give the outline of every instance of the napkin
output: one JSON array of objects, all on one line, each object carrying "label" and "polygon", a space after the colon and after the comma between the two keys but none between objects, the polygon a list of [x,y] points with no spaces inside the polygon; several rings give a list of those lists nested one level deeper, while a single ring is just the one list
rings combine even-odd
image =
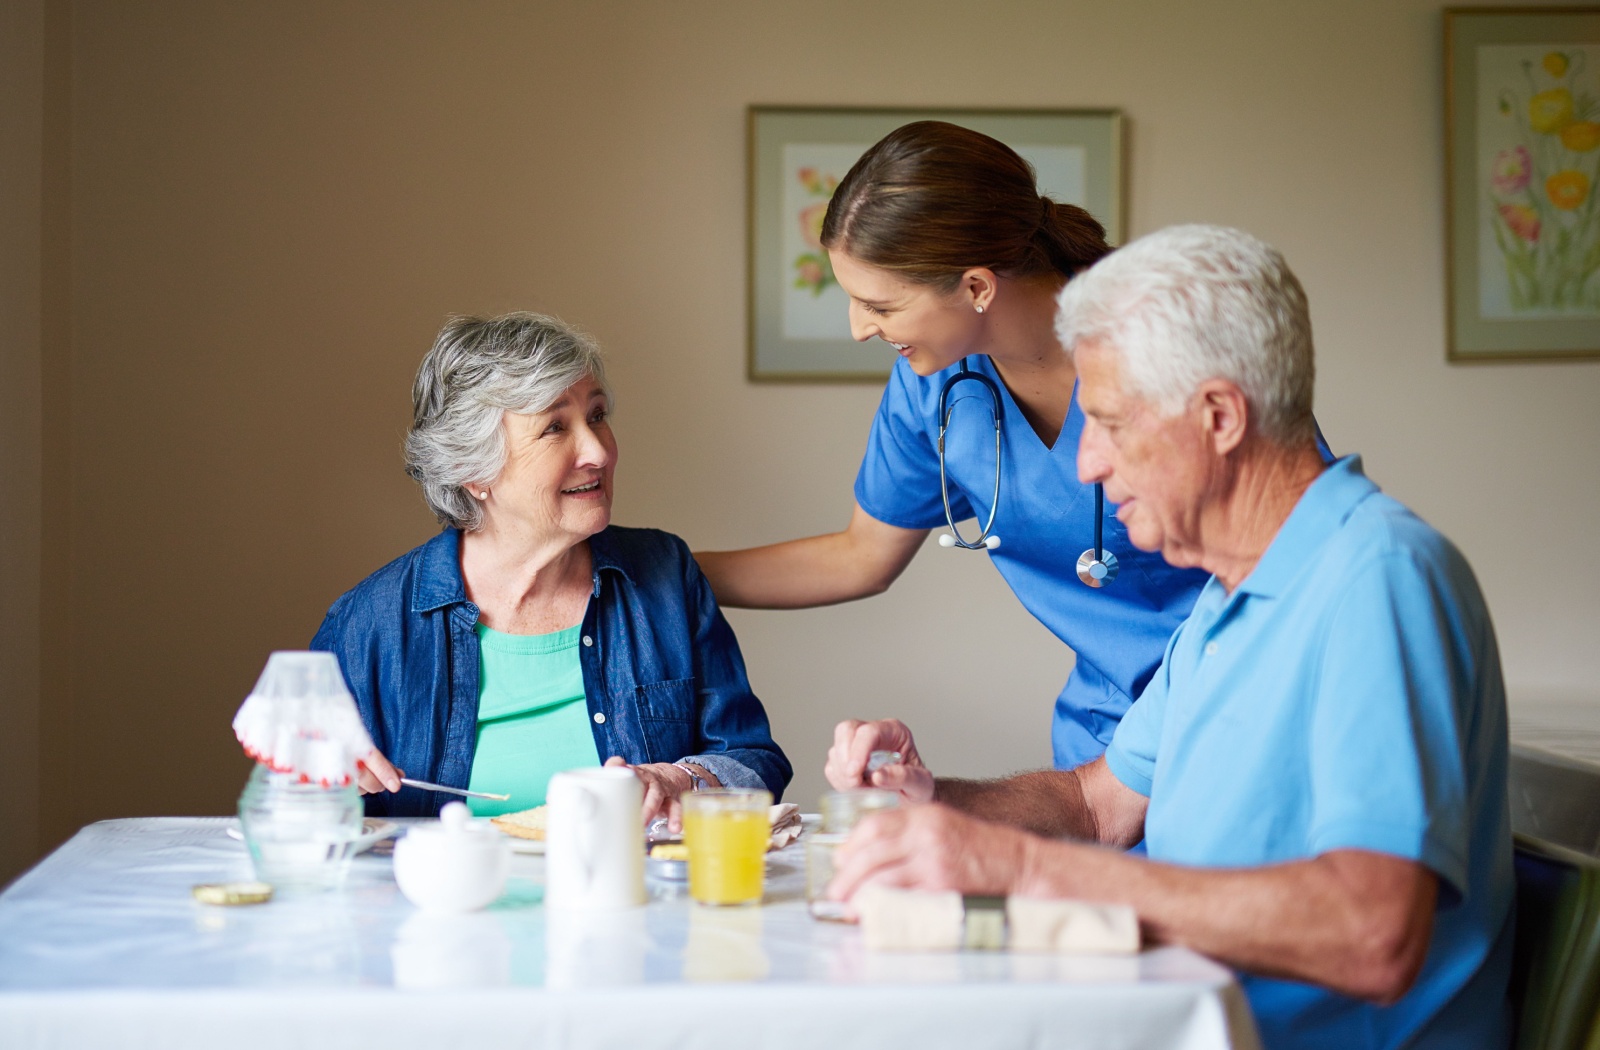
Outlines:
[{"label": "napkin", "polygon": [[354,779],[357,760],[371,751],[374,746],[362,722],[357,707],[346,686],[335,654],[324,652],[279,652],[272,653],[257,683],[236,714],[232,726],[246,753],[277,772],[297,773],[302,781],[332,786],[349,784]]},{"label": "napkin", "polygon": [[1009,896],[1006,901],[1008,946],[1011,950],[1061,953],[1134,954],[1140,949],[1140,933],[1137,915],[1132,907],[1071,900],[1058,900]]},{"label": "napkin", "polygon": [[802,831],[802,822],[799,806],[792,803],[783,803],[772,806],[769,813],[769,819],[771,826],[771,837],[768,848],[769,852],[782,849],[798,839]]},{"label": "napkin", "polygon": [[[1131,907],[1078,901],[1012,897],[1004,898],[1005,946],[1011,950],[1036,952],[1130,954],[1138,952],[1141,938],[1136,914]],[[855,896],[853,903],[859,915],[866,947],[875,951],[954,951],[968,943],[969,909],[962,896],[956,892],[936,893],[869,885]]]}]

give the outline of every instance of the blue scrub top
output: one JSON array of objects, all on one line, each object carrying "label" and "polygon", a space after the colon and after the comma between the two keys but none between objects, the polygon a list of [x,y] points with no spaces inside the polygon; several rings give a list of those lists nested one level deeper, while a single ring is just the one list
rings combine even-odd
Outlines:
[{"label": "blue scrub top", "polygon": [[1432,869],[1442,882],[1425,966],[1410,991],[1390,1007],[1363,1002],[1305,983],[1248,975],[1241,977],[1266,1045],[1277,1050],[1509,1047],[1507,989],[1511,958],[1514,882],[1507,796],[1508,747],[1505,697],[1493,626],[1472,570],[1451,543],[1368,480],[1354,456],[1337,461],[1309,487],[1249,576],[1230,595],[1216,580],[1208,584],[1153,680],[1126,715],[1105,758],[1120,782],[1150,799],[1144,826],[1150,859],[1197,867],[1249,868],[1308,859],[1333,850],[1360,849],[1406,858]]},{"label": "blue scrub top", "polygon": [[[1103,753],[1125,711],[1151,677],[1175,628],[1186,618],[1208,576],[1203,570],[1171,568],[1159,554],[1135,549],[1108,501],[1104,507],[1103,546],[1119,559],[1119,577],[1101,590],[1085,586],[1075,574],[1078,555],[1094,545],[1095,487],[1078,482],[1076,460],[1084,419],[1075,396],[1054,447],[1044,446],[986,356],[969,357],[968,368],[997,382],[1004,411],[1001,448],[1002,482],[994,529],[1003,544],[988,554],[1022,604],[1076,654],[1076,666],[1056,701],[1052,734],[1055,767],[1074,769]],[[957,365],[927,378],[918,377],[903,358],[896,363],[873,424],[854,489],[862,510],[885,524],[912,529],[945,527],[937,450],[939,390]],[[952,392],[954,409],[946,440],[946,467],[954,519],[986,519],[994,486],[994,432],[989,399],[977,381],[963,381]]]}]

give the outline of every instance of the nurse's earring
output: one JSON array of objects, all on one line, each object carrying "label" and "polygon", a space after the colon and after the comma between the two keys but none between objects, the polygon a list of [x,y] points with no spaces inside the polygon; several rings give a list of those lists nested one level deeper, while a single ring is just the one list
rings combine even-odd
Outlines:
[{"label": "nurse's earring", "polygon": [[978,314],[983,314],[985,311],[985,307],[981,304],[976,304],[975,309]]}]

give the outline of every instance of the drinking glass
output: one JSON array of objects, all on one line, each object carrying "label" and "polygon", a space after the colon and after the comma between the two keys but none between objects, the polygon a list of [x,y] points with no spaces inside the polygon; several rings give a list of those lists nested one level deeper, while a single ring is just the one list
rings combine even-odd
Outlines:
[{"label": "drinking glass", "polygon": [[716,789],[682,795],[684,840],[689,852],[689,893],[697,902],[714,906],[758,904],[762,898],[766,851],[771,837],[769,813],[772,803],[771,793],[763,790]]},{"label": "drinking glass", "polygon": [[867,788],[828,793],[822,796],[820,802],[822,821],[819,831],[806,838],[806,893],[809,911],[815,918],[841,922],[845,917],[842,902],[827,899],[825,892],[834,874],[834,852],[860,820],[869,814],[895,808],[900,804],[899,792],[884,789]]}]

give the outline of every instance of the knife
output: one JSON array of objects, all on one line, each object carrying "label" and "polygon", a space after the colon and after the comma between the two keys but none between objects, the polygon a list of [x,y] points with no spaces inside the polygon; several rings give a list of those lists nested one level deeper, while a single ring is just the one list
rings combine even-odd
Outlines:
[{"label": "knife", "polygon": [[476,792],[403,777],[399,781],[404,785],[421,789],[467,797],[498,801],[509,801],[509,794],[501,794]]}]

